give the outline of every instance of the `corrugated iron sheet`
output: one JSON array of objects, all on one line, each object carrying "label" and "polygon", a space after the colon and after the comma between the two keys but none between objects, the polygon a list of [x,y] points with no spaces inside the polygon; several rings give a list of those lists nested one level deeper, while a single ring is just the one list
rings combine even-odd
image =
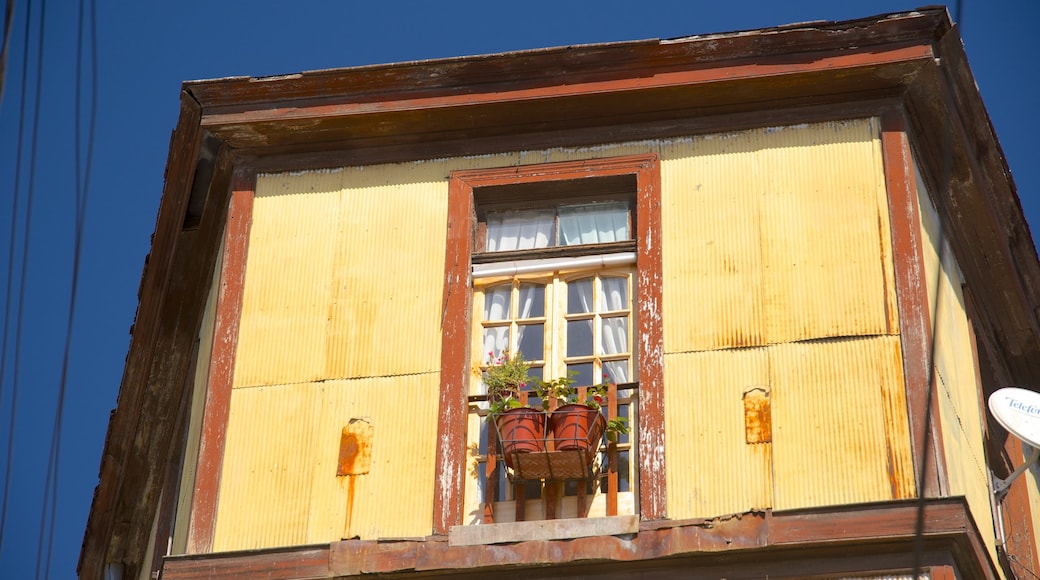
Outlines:
[{"label": "corrugated iron sheet", "polygon": [[[903,385],[897,337],[875,337],[871,338],[819,341],[777,345],[769,348],[770,382],[772,387],[774,508],[785,509],[886,500],[898,495],[894,488],[913,487],[906,478],[913,473],[911,465],[905,464],[898,471],[903,481],[893,482],[892,459],[909,462],[909,433],[891,433],[903,428],[886,421],[885,396]],[[902,446],[902,452],[893,454],[888,450],[891,445]]]},{"label": "corrugated iron sheet", "polygon": [[258,180],[251,235],[235,381],[236,387],[430,371],[439,363],[439,317],[442,288],[447,186],[442,168],[415,164],[410,167],[384,166],[261,176]]},{"label": "corrugated iron sheet", "polygon": [[[435,374],[416,375],[238,389],[233,393],[214,544],[215,551],[324,543],[355,536],[365,539],[427,535],[432,527],[433,488],[437,411],[435,403],[440,378]],[[337,476],[342,428],[361,417],[371,426],[370,470],[363,475]]]},{"label": "corrugated iron sheet", "polygon": [[[939,412],[950,495],[965,495],[974,518],[982,529],[993,530],[993,510],[989,471],[986,461],[983,428],[985,411],[980,393],[971,333],[967,318],[962,289],[964,280],[950,246],[943,234],[938,214],[915,165],[915,175],[919,201],[923,252],[934,340],[934,386],[938,392]],[[992,558],[996,559],[995,539],[992,534],[982,534]]]},{"label": "corrugated iron sheet", "polygon": [[322,399],[321,384],[303,384],[236,389],[232,394],[213,546],[214,551],[263,548],[276,546],[301,545],[306,543],[312,481],[316,475],[315,458],[311,451],[318,442],[318,420]]},{"label": "corrugated iron sheet", "polygon": [[446,175],[438,165],[407,164],[348,169],[335,242],[335,260],[327,274],[332,281],[331,301],[328,306],[328,354],[325,376],[330,378],[372,376],[434,371],[439,369],[441,338],[440,330],[446,236],[447,194]]},{"label": "corrugated iron sheet", "polygon": [[888,302],[894,299],[890,241],[878,131],[872,119],[753,130],[677,141],[662,146],[663,246],[664,276],[669,289],[663,296],[670,323],[665,326],[665,350],[671,352],[761,345],[827,337],[894,333]]},{"label": "corrugated iron sheet", "polygon": [[315,171],[305,173],[258,176],[251,227],[234,380],[235,387],[294,383],[325,378],[325,365],[332,270],[336,253],[336,235],[342,201],[343,171]]},{"label": "corrugated iron sheet", "polygon": [[772,507],[772,443],[746,443],[745,409],[742,396],[751,386],[768,385],[769,369],[766,348],[754,348],[665,355],[665,412],[668,515],[674,519],[706,517]]}]

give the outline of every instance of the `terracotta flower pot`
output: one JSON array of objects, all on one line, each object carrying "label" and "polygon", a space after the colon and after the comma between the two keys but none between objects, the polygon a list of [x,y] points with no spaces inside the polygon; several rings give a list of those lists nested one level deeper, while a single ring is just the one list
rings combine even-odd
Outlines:
[{"label": "terracotta flower pot", "polygon": [[595,450],[598,446],[606,424],[605,420],[599,411],[582,404],[567,404],[556,409],[550,417],[550,425],[555,443],[555,449],[559,451],[566,450]]},{"label": "terracotta flower pot", "polygon": [[538,410],[527,407],[520,407],[505,411],[496,417],[499,436],[507,466],[512,467],[513,463],[512,457],[516,453],[533,453],[545,451],[544,433],[545,435],[544,414]]}]

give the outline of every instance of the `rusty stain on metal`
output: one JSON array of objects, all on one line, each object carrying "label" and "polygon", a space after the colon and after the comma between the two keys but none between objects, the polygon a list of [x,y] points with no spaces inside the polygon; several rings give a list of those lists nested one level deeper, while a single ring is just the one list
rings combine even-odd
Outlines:
[{"label": "rusty stain on metal", "polygon": [[747,444],[766,443],[772,442],[771,414],[770,407],[769,388],[764,386],[749,387],[742,395],[745,413],[745,436]]},{"label": "rusty stain on metal", "polygon": [[368,473],[371,465],[371,450],[373,427],[367,418],[352,418],[342,430],[340,443],[337,476],[359,475]]},{"label": "rusty stain on metal", "polygon": [[365,418],[352,418],[342,430],[340,443],[337,476],[346,477],[346,510],[342,538],[354,537],[352,532],[355,501],[355,489],[357,481],[357,476],[369,473],[371,462],[371,450],[373,427],[369,419]]}]

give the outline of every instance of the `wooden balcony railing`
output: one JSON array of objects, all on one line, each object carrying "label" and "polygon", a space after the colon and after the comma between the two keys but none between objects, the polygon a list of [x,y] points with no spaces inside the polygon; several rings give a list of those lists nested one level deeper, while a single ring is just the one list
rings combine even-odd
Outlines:
[{"label": "wooden balcony railing", "polygon": [[[638,479],[637,474],[629,472],[634,468],[638,423],[636,414],[638,383],[627,383],[619,385],[611,384],[600,412],[608,422],[619,417],[627,419],[631,433],[618,436],[616,443],[609,441],[605,435],[592,442],[591,451],[577,450],[559,450],[549,427],[549,418],[553,408],[541,412],[545,433],[544,450],[511,455],[507,464],[503,455],[499,432],[493,421],[487,421],[486,395],[469,396],[470,410],[482,417],[477,471],[482,491],[483,521],[490,524],[499,521],[525,521],[527,500],[541,500],[544,519],[556,519],[563,516],[557,510],[565,496],[575,496],[575,517],[587,517],[592,499],[598,492],[605,495],[605,515],[610,516],[619,514],[619,492],[630,489]],[[496,514],[495,502],[515,500],[513,518],[505,514]],[[541,401],[535,398],[533,392],[523,391],[520,403],[541,409]],[[578,387],[578,400],[584,400],[588,387]]]}]

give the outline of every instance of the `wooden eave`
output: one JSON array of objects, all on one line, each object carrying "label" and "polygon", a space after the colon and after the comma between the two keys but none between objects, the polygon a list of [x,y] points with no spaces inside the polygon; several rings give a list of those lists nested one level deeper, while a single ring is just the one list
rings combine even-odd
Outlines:
[{"label": "wooden eave", "polygon": [[188,382],[188,369],[219,245],[232,173],[287,170],[388,162],[687,135],[897,112],[906,116],[921,169],[951,235],[956,256],[979,303],[984,329],[1000,345],[1014,380],[1022,384],[1040,384],[1040,266],[1007,166],[966,62],[959,36],[943,8],[926,9],[838,23],[813,23],[717,35],[584,46],[305,73],[281,77],[220,79],[184,83],[180,118],[172,137],[165,183],[150,254],[142,276],[138,310],[117,406],[111,418],[78,570],[84,578],[100,577],[106,561],[142,562],[161,489],[162,469],[173,450],[174,411]]},{"label": "wooden eave", "polygon": [[[801,579],[882,574],[909,573],[918,565],[923,572],[933,566],[953,566],[961,579],[999,579],[963,497],[925,501],[898,501],[781,512],[752,512],[709,519],[643,522],[637,534],[626,536],[607,536],[470,546],[452,546],[444,536],[383,541],[348,540],[329,544],[276,549],[167,557],[161,575],[169,580],[262,575],[268,578],[347,578],[377,575],[381,578],[482,578],[497,574],[535,578],[627,578],[635,576],[659,578]],[[920,509],[924,509],[920,536],[916,533]]]}]

